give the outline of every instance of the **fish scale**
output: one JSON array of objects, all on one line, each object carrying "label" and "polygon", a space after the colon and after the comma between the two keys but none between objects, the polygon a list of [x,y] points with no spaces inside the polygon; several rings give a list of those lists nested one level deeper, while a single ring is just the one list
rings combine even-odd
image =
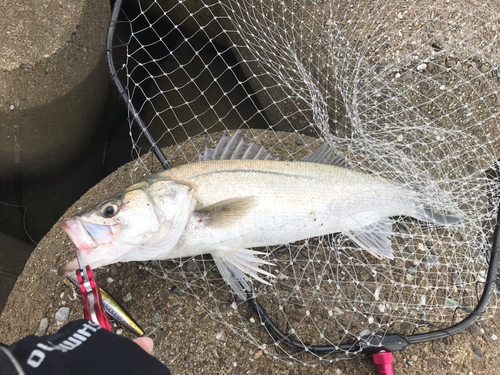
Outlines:
[{"label": "fish scale", "polygon": [[200,246],[217,248],[221,242],[230,247],[252,247],[271,246],[336,232],[359,229],[381,218],[398,215],[411,215],[416,208],[414,203],[415,193],[405,190],[388,180],[330,165],[302,162],[287,162],[256,160],[224,160],[189,164],[159,173],[174,180],[186,180],[196,185],[194,196],[197,201],[203,205],[209,205],[229,198],[252,196],[257,197],[257,204],[240,219],[229,226],[221,229],[197,223],[195,217],[190,220],[186,231],[172,251],[181,256],[195,255]]}]

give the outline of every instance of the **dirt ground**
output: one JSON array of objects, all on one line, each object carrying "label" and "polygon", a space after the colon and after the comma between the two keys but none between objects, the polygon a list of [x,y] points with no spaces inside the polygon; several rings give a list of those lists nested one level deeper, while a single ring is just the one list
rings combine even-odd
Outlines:
[{"label": "dirt ground", "polygon": [[[360,355],[349,358],[342,355],[328,357],[328,362],[305,367],[296,362],[289,364],[281,349],[272,345],[273,341],[251,343],[232,328],[207,311],[203,298],[195,298],[184,285],[178,285],[145,271],[140,263],[132,262],[109,266],[96,270],[98,282],[122,304],[155,342],[154,356],[167,365],[174,374],[204,373],[213,374],[346,374],[350,373],[371,374],[376,372],[369,355]],[[69,321],[83,317],[81,299],[75,297],[71,285],[51,272],[71,258],[74,247],[59,225],[55,225],[36,248],[19,278],[0,318],[0,336],[3,342],[9,344],[27,335],[34,334],[52,334],[66,323],[56,320],[56,313],[63,307],[70,307]],[[397,374],[425,374],[432,373],[455,374],[496,374],[500,365],[500,359],[497,354],[500,350],[500,332],[492,319],[473,325],[470,329],[447,339],[410,346],[401,352],[394,353],[394,367]],[[129,163],[92,188],[66,212],[63,218],[68,218],[83,208],[100,201],[129,185],[133,174],[135,180],[146,171],[136,163]],[[174,148],[166,153],[174,164],[194,157],[196,148],[204,144],[205,140],[199,139],[193,149],[183,149],[184,154],[175,156]],[[113,331],[132,338],[132,334],[113,323]],[[263,143],[272,142],[272,132],[269,137],[259,136]],[[218,311],[232,311],[228,301]],[[290,138],[281,145],[286,148],[288,142],[297,142],[295,138]],[[50,322],[47,328],[41,328],[41,320]],[[265,352],[261,349],[263,344],[267,344]],[[314,358],[309,358],[308,363],[314,363]],[[280,150],[276,148],[275,153],[279,156]],[[146,165],[152,158],[145,158]]]}]

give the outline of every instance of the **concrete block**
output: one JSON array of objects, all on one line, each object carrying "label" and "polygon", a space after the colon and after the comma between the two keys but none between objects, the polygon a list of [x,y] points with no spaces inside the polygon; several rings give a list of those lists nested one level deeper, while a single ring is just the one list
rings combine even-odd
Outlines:
[{"label": "concrete block", "polygon": [[72,0],[61,2],[48,1],[22,2],[8,0],[0,3],[0,12],[4,20],[0,23],[0,33],[2,40],[0,44],[0,179],[33,179],[56,172],[62,167],[69,164],[88,144],[104,107],[108,90],[109,76],[105,60],[105,43],[110,14],[110,6],[108,0]]},{"label": "concrete block", "polygon": [[35,247],[0,232],[0,301],[0,313],[4,307],[10,292],[13,287],[14,286],[18,276],[22,273],[26,262],[30,256],[34,248]]}]

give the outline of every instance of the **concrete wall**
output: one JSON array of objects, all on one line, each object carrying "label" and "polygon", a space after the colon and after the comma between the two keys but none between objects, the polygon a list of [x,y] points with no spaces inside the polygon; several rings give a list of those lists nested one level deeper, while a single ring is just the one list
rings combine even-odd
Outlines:
[{"label": "concrete wall", "polygon": [[33,179],[52,174],[69,163],[87,146],[104,106],[108,90],[109,76],[105,62],[105,43],[110,14],[110,5],[108,0],[72,0],[61,2],[46,0],[22,3],[10,0],[0,3],[0,12],[4,20],[0,23],[0,180]]}]

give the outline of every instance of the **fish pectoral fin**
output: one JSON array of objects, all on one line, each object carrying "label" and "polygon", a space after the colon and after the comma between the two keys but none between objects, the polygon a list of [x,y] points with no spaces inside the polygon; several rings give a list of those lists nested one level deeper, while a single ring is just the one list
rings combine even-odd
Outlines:
[{"label": "fish pectoral fin", "polygon": [[252,278],[270,286],[270,283],[262,278],[259,274],[265,275],[270,278],[275,278],[274,275],[260,268],[263,264],[271,265],[273,264],[256,256],[259,255],[266,255],[266,253],[245,249],[233,249],[227,248],[214,251],[211,254],[223,278],[229,285],[234,292],[243,300],[247,300],[252,290],[249,284]]},{"label": "fish pectoral fin", "polygon": [[194,215],[198,216],[198,222],[215,227],[222,227],[233,224],[236,221],[243,217],[255,204],[258,199],[254,196],[245,196],[243,197],[239,197],[231,198],[217,202],[211,205],[195,210]]},{"label": "fish pectoral fin", "polygon": [[386,218],[355,231],[349,231],[345,232],[350,239],[363,249],[367,251],[374,256],[379,259],[387,258],[392,260],[394,257],[391,241],[389,237],[393,234],[392,230],[393,220]]}]

